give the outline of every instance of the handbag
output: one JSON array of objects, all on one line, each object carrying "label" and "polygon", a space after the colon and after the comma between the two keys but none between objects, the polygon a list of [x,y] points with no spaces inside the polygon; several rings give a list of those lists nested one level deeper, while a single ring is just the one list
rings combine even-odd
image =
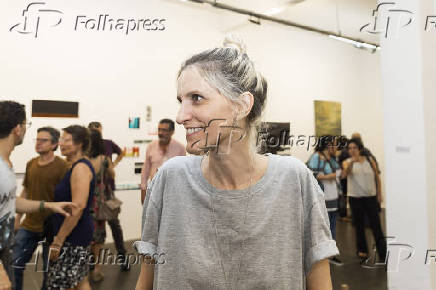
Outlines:
[{"label": "handbag", "polygon": [[122,201],[116,198],[114,194],[110,183],[107,177],[107,173],[108,163],[106,157],[102,164],[101,169],[101,176],[100,183],[96,185],[96,190],[97,198],[96,200],[98,208],[94,217],[98,220],[112,220],[117,218],[121,210]]},{"label": "handbag", "polygon": [[100,203],[99,204],[99,208],[96,217],[97,220],[112,220],[117,218],[121,210],[122,201],[121,201],[114,196],[113,197],[113,198]]}]

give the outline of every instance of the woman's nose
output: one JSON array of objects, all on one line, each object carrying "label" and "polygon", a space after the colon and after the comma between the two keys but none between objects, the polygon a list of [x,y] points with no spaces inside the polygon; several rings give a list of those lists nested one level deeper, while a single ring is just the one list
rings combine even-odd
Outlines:
[{"label": "woman's nose", "polygon": [[184,102],[182,102],[180,107],[176,118],[176,122],[179,124],[182,124],[188,121],[192,118],[192,110],[190,105]]}]

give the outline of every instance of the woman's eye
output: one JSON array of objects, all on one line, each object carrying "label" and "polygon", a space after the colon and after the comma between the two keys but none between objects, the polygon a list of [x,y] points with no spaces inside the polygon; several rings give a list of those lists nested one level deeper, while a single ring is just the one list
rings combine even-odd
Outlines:
[{"label": "woman's eye", "polygon": [[197,94],[193,94],[192,96],[192,100],[195,102],[197,102],[203,99],[203,97]]}]

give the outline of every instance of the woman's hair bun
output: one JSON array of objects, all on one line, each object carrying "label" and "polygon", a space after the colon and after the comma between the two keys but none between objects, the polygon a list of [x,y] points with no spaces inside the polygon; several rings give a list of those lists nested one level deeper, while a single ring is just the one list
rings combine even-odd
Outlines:
[{"label": "woman's hair bun", "polygon": [[246,46],[241,37],[237,35],[234,34],[230,34],[226,36],[223,42],[223,46],[236,49],[240,53],[246,53]]}]

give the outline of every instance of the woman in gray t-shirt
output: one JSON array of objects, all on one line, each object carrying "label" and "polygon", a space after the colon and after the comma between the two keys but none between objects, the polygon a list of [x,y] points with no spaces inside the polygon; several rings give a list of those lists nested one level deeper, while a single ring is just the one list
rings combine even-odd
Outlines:
[{"label": "woman in gray t-shirt", "polygon": [[332,289],[329,266],[326,259],[339,254],[335,242],[331,237],[323,194],[313,176],[303,163],[292,157],[256,154],[253,141],[255,125],[261,114],[266,100],[267,90],[266,80],[257,72],[240,44],[227,40],[226,47],[209,50],[193,56],[184,63],[178,75],[177,98],[181,106],[176,120],[186,128],[187,152],[198,156],[175,157],[164,163],[148,186],[143,209],[142,239],[134,244],[138,252],[146,257],[142,266],[136,289],[307,289]]}]

